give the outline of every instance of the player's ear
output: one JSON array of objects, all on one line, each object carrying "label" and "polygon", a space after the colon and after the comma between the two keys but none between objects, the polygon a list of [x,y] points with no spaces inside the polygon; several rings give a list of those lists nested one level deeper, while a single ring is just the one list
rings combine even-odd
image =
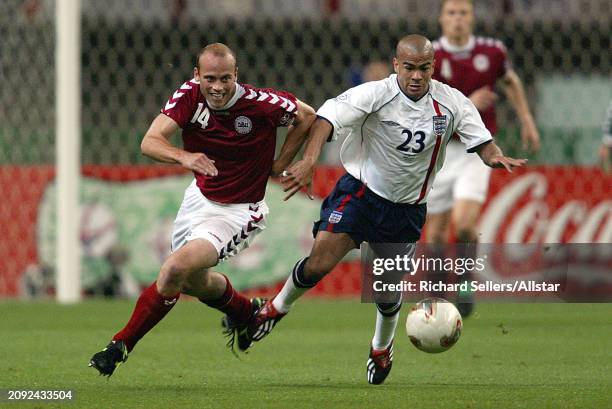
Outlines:
[{"label": "player's ear", "polygon": [[393,62],[394,72],[397,74],[399,74],[399,63],[396,57],[393,58]]},{"label": "player's ear", "polygon": [[199,71],[198,67],[194,67],[193,74],[194,78],[199,78]]}]

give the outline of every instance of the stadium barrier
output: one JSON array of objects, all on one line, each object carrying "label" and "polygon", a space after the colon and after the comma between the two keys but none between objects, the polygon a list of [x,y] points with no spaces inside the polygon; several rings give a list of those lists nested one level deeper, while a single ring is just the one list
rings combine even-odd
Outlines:
[{"label": "stadium barrier", "polygon": [[[192,177],[179,167],[153,165],[99,166],[83,166],[80,225],[81,253],[83,264],[82,278],[85,291],[94,287],[114,269],[118,269],[139,286],[153,281],[161,263],[168,253],[172,223],[180,204],[183,192]],[[487,243],[610,243],[612,239],[612,201],[609,196],[612,176],[592,167],[533,166],[510,173],[498,170],[492,174],[489,196],[480,219],[480,242]],[[31,295],[48,295],[53,293],[55,222],[55,199],[54,168],[50,166],[1,166],[0,171],[0,186],[5,186],[0,204],[0,297],[17,297]],[[282,192],[277,183],[270,183],[266,199],[271,209],[266,231],[241,255],[221,264],[217,269],[229,274],[237,287],[269,294],[280,285],[295,261],[310,250],[312,222],[318,217],[319,201],[309,201],[304,194],[282,203]],[[356,296],[361,292],[359,256],[354,252],[311,292],[315,295]],[[344,170],[337,167],[319,167],[315,173],[314,192],[318,198],[326,197]]]}]

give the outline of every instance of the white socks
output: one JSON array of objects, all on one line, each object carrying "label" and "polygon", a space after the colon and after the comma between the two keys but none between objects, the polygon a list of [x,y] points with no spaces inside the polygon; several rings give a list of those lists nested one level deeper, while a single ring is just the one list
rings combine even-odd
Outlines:
[{"label": "white socks", "polygon": [[377,309],[376,323],[374,336],[372,340],[372,347],[376,350],[382,350],[387,348],[393,340],[395,333],[400,314],[400,310],[398,307],[397,310],[392,316],[385,316]]},{"label": "white socks", "polygon": [[307,258],[306,258],[299,261],[294,267],[292,273],[288,278],[282,289],[273,300],[272,304],[277,311],[281,313],[287,313],[295,302],[300,297],[316,284],[307,283],[303,284],[299,278],[303,273],[303,268]]}]

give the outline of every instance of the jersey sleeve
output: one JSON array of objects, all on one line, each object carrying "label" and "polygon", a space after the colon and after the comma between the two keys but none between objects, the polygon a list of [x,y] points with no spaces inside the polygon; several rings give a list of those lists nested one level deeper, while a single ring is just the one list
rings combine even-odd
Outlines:
[{"label": "jersey sleeve", "polygon": [[512,67],[510,58],[509,58],[507,50],[504,44],[499,40],[495,40],[495,57],[499,59],[498,70],[496,74],[496,78],[500,78],[506,75],[506,74]]},{"label": "jersey sleeve", "polygon": [[191,118],[193,114],[196,99],[195,96],[199,86],[194,80],[190,80],[181,85],[168,100],[160,112],[166,115],[172,119],[182,128],[186,125]]},{"label": "jersey sleeve", "polygon": [[376,99],[376,95],[373,91],[373,87],[366,83],[350,89],[335,98],[329,99],[321,106],[317,112],[317,116],[326,120],[333,126],[332,139],[337,139],[339,134],[343,133],[343,128],[348,128],[363,122],[367,115],[371,113]]},{"label": "jersey sleeve", "polygon": [[297,99],[292,93],[285,91],[272,89],[272,88],[257,89],[259,97],[257,98],[270,103],[265,105],[270,108],[268,114],[274,127],[286,127],[292,124],[298,112]]},{"label": "jersey sleeve", "polygon": [[474,104],[466,97],[458,91],[455,90],[455,96],[458,110],[457,117],[457,126],[455,131],[459,136],[462,143],[464,143],[468,152],[474,152],[478,146],[493,140],[492,135],[485,126]]}]

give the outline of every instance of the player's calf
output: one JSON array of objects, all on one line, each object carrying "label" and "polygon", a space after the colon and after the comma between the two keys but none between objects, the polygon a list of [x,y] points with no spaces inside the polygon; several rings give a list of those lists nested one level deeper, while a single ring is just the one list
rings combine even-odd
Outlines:
[{"label": "player's calf", "polygon": [[112,341],[101,351],[95,354],[90,361],[89,366],[95,368],[103,375],[110,376],[119,364],[127,360],[127,354],[132,350],[142,337],[146,335],[174,306],[180,297],[180,292],[168,297],[164,296],[158,292],[156,281],[143,290],[136,303],[134,310],[130,319],[124,328],[114,335]]},{"label": "player's calf", "polygon": [[[478,244],[476,232],[474,228],[459,228],[457,234],[457,239],[458,243],[457,256],[464,259],[475,259],[477,254],[477,246]],[[463,318],[466,318],[473,313],[475,301],[474,294],[470,291],[468,285],[468,290],[464,291],[458,292],[455,303]],[[473,274],[473,268],[466,270],[459,278],[459,282],[469,282],[474,279]]]}]

